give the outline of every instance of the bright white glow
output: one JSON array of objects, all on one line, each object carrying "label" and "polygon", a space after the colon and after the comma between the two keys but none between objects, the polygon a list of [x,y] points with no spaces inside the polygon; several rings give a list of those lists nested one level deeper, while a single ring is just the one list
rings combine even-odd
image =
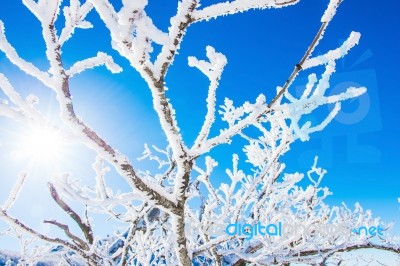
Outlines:
[{"label": "bright white glow", "polygon": [[45,127],[43,128],[34,128],[26,133],[23,137],[22,146],[22,151],[24,155],[30,157],[36,161],[45,162],[49,162],[57,158],[62,151],[62,146],[66,143],[60,135],[60,133],[50,128]]}]

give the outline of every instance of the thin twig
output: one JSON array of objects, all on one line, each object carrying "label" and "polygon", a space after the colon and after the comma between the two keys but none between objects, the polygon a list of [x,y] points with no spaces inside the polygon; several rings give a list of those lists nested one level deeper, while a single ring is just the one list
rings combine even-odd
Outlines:
[{"label": "thin twig", "polygon": [[42,234],[21,222],[21,221],[11,216],[5,211],[1,209],[0,210],[0,218],[1,218],[10,224],[18,228],[24,232],[34,236],[42,240],[47,242],[56,244],[61,245],[74,251],[81,256],[86,259],[90,260],[93,263],[89,265],[96,265],[93,261],[98,259],[98,258],[95,254],[90,255],[86,253],[79,247],[73,244],[61,239],[57,238],[52,238]]},{"label": "thin twig", "polygon": [[[283,94],[288,88],[290,86],[294,79],[301,70],[304,63],[309,57],[312,53],[319,42],[321,40],[326,29],[329,24],[330,20],[328,21],[323,21],[317,33],[312,42],[308,48],[306,52],[300,61],[295,67],[290,76],[282,88],[273,100],[268,104],[268,108],[271,108],[274,104]],[[336,5],[336,10],[339,6],[339,5],[344,1],[339,1],[337,7]]]},{"label": "thin twig", "polygon": [[268,108],[271,108],[275,103],[285,92],[291,84],[297,75],[302,69],[302,66],[306,60],[307,60],[314,50],[316,46],[322,38],[325,31],[329,23],[330,22],[323,22],[320,27],[315,37],[302,58],[298,64],[296,64],[291,74],[280,91],[268,105]]},{"label": "thin twig", "polygon": [[53,184],[49,182],[48,185],[51,195],[54,200],[71,218],[77,223],[84,235],[87,241],[91,244],[93,244],[93,232],[91,228],[90,224],[83,222],[80,216],[64,201],[63,200],[59,195]]},{"label": "thin twig", "polygon": [[8,198],[3,206],[3,210],[7,211],[12,207],[16,200],[22,188],[24,183],[27,176],[27,175],[28,174],[25,173],[21,174],[16,183],[12,189],[10,193]]},{"label": "thin twig", "polygon": [[68,225],[63,224],[58,222],[55,220],[45,220],[44,223],[52,224],[58,227],[64,231],[67,236],[71,239],[84,250],[89,250],[89,247],[87,243],[83,240],[77,236],[70,232]]}]

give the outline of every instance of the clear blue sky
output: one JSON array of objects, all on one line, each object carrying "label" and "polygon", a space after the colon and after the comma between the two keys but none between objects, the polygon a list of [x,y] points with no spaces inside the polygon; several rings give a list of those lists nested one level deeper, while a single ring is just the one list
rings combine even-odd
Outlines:
[{"label": "clear blue sky", "polygon": [[[398,78],[400,57],[398,50],[400,46],[400,5],[397,1],[345,0],[327,31],[324,40],[316,50],[316,54],[335,48],[346,38],[352,30],[362,32],[361,41],[346,58],[338,63],[337,72],[331,82],[333,91],[342,89],[347,85],[357,84],[368,87],[368,93],[359,100],[343,104],[343,113],[322,132],[314,134],[308,142],[295,144],[284,159],[288,171],[306,172],[312,164],[315,155],[319,156],[321,166],[329,170],[322,185],[328,186],[334,194],[327,202],[339,205],[342,201],[351,205],[358,202],[386,220],[400,220],[400,204],[396,202],[400,194],[400,154],[398,106],[400,83]],[[276,87],[283,84],[314,36],[320,25],[319,20],[328,1],[303,1],[299,4],[288,8],[276,10],[258,10],[193,25],[188,31],[180,52],[168,74],[167,82],[169,97],[175,107],[184,139],[191,145],[200,127],[205,111],[207,80],[199,71],[187,66],[187,56],[205,58],[205,45],[211,45],[228,57],[228,64],[222,77],[218,94],[219,104],[227,96],[239,104],[246,100],[253,101],[259,93],[264,93],[270,100]],[[63,54],[66,67],[77,60],[93,56],[99,51],[109,52],[125,70],[120,74],[112,75],[102,68],[87,72],[73,79],[71,87],[78,114],[118,149],[129,155],[134,164],[140,168],[141,163],[136,161],[143,149],[143,143],[165,145],[165,141],[154,112],[151,107],[150,93],[138,74],[129,68],[127,62],[110,49],[108,33],[95,13],[91,12],[88,20],[94,22],[95,28],[88,30],[78,30],[75,36],[66,44]],[[43,68],[48,67],[44,54],[44,44],[40,37],[40,25],[19,1],[8,1],[0,4],[0,18],[5,23],[7,36],[22,56]],[[1,117],[1,154],[0,201],[5,198],[5,193],[18,172],[28,168],[25,164],[9,157],[14,144],[10,139],[23,129]],[[5,73],[23,95],[32,90],[42,98],[40,108],[56,113],[53,95],[32,79],[18,72],[0,53],[0,72]],[[52,207],[42,205],[50,199],[46,194],[34,195],[34,191],[45,191],[44,183],[22,195],[16,211],[33,222],[44,209]],[[89,181],[92,174],[89,167],[93,154],[78,148],[80,152],[71,152],[60,168]],[[166,1],[152,0],[147,12],[154,17],[155,24],[166,30],[170,16],[175,12],[175,1],[170,1],[172,6],[166,7]],[[213,153],[220,158],[229,150],[239,151],[239,145],[221,147]],[[54,169],[44,171],[38,166],[33,176],[46,175],[38,180],[45,181]],[[291,89],[293,93],[307,77],[303,74]],[[219,172],[223,173],[230,160],[220,163]],[[26,207],[26,200],[38,200],[31,207]],[[320,119],[323,115],[316,113],[314,119]],[[116,187],[124,182],[114,181]],[[212,1],[203,1],[204,7]]]}]

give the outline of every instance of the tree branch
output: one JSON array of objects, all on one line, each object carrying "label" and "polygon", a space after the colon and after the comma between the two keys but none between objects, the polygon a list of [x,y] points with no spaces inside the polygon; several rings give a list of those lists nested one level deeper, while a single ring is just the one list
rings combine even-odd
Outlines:
[{"label": "tree branch", "polygon": [[[292,83],[293,81],[296,77],[299,72],[303,69],[303,65],[306,61],[311,55],[315,48],[319,43],[322,39],[327,28],[333,16],[330,16],[327,21],[322,21],[322,23],[318,31],[313,40],[306,51],[299,63],[297,64],[296,65],[288,79],[283,86],[279,92],[274,98],[268,105],[268,108],[274,107],[273,106],[277,100],[281,98],[281,97]],[[340,0],[335,8],[336,10],[342,2],[342,0]]]},{"label": "tree branch", "polygon": [[216,103],[216,91],[224,68],[227,63],[226,57],[222,53],[217,53],[213,47],[207,45],[206,52],[209,62],[203,60],[199,60],[193,57],[188,58],[189,62],[189,66],[196,67],[202,72],[206,75],[210,82],[207,99],[206,98],[207,106],[207,112],[201,129],[198,135],[192,148],[196,148],[200,147],[203,141],[207,139],[213,123],[215,119]]},{"label": "tree branch", "polygon": [[48,74],[47,73],[40,70],[31,63],[26,61],[19,56],[18,54],[6,38],[4,25],[2,21],[0,21],[0,51],[3,51],[8,59],[15,65],[20,69],[28,74],[33,76],[48,86],[51,87],[52,81]]},{"label": "tree branch", "polygon": [[100,52],[94,57],[85,59],[74,64],[70,69],[66,71],[66,75],[70,77],[71,77],[87,69],[93,68],[97,66],[104,65],[113,73],[118,73],[122,71],[121,67],[115,63],[112,57],[102,52]]},{"label": "tree branch", "polygon": [[52,224],[58,227],[63,230],[68,237],[81,248],[87,251],[89,250],[89,245],[84,241],[70,232],[69,228],[67,225],[63,224],[60,223],[55,220],[45,220],[44,223]]},{"label": "tree branch", "polygon": [[[82,221],[82,220],[78,214],[60,197],[58,193],[53,184],[49,182],[48,185],[51,195],[55,202],[73,219],[77,224],[83,233],[86,239],[89,243],[89,244],[93,244],[94,239],[93,238],[93,232],[91,227],[87,220],[87,222]],[[64,230],[65,232],[65,229],[59,225],[62,225],[58,223],[56,225],[55,221],[53,224],[58,226]]]},{"label": "tree branch", "polygon": [[[283,86],[277,94],[266,107],[262,107],[256,108],[256,112],[251,113],[248,117],[240,121],[227,130],[223,131],[220,135],[206,141],[205,148],[199,150],[194,156],[208,152],[214,147],[219,145],[223,143],[229,142],[232,137],[255,121],[257,122],[264,116],[270,113],[274,112],[273,105],[279,100],[289,87],[302,69],[303,65],[310,56],[316,47],[323,37],[327,27],[332,18],[333,18],[334,12],[332,12],[332,16],[327,16],[324,14],[323,18],[328,19],[323,21],[319,29],[305,53],[299,63],[295,65],[295,67]],[[342,1],[343,0],[332,0],[332,2],[337,1],[337,5],[331,8],[337,9]]]},{"label": "tree branch", "polygon": [[47,48],[48,57],[55,76],[58,81],[54,88],[57,94],[57,98],[60,104],[61,114],[62,119],[75,131],[85,137],[88,141],[84,143],[97,152],[105,159],[112,164],[123,177],[125,177],[129,184],[136,189],[144,196],[150,200],[163,207],[168,211],[174,209],[175,205],[171,197],[165,192],[163,188],[155,184],[150,185],[146,183],[138,176],[125,156],[116,152],[109,144],[77,117],[75,113],[69,86],[69,80],[63,67],[61,56],[60,46],[58,42],[55,29],[53,24],[47,26],[43,25],[43,33]]},{"label": "tree branch", "polygon": [[[374,249],[386,251],[391,252],[396,254],[400,254],[400,247],[389,246],[376,244],[372,243],[365,243],[367,244],[351,245],[353,246],[344,247],[334,250],[333,249],[330,253],[328,249],[325,253],[329,253],[325,257],[323,261],[324,264],[332,255],[333,255],[337,253],[344,252],[350,252],[355,250],[368,249]],[[316,254],[319,252],[317,251],[308,251],[310,252],[305,251],[305,255],[311,255]]]},{"label": "tree branch", "polygon": [[61,245],[72,250],[84,258],[92,262],[88,265],[93,265],[93,266],[97,265],[92,255],[97,259],[98,259],[96,255],[94,254],[90,255],[83,251],[81,248],[74,245],[64,240],[57,238],[51,238],[38,232],[26,225],[21,222],[17,219],[11,216],[5,211],[1,209],[0,210],[0,218],[4,219],[5,221],[14,226],[15,226],[24,232],[47,242],[56,244]]},{"label": "tree branch", "polygon": [[4,204],[2,208],[4,211],[8,211],[12,206],[15,202],[21,190],[27,176],[26,172],[22,174],[21,173],[16,183],[12,189],[10,193],[8,198]]},{"label": "tree branch", "polygon": [[236,0],[231,2],[218,3],[208,7],[196,11],[193,15],[193,21],[197,22],[205,20],[208,20],[222,16],[245,12],[252,9],[280,8],[283,7],[293,5],[299,2],[299,0],[288,0],[284,1],[272,0],[265,0],[261,1],[255,0]]},{"label": "tree branch", "polygon": [[173,61],[177,51],[179,48],[187,28],[193,21],[192,15],[197,5],[197,0],[183,0],[179,5],[177,15],[171,19],[171,25],[169,33],[170,38],[170,42],[168,45],[164,45],[160,53],[157,57],[155,64],[155,69],[159,71],[159,80],[166,75],[169,66]]}]

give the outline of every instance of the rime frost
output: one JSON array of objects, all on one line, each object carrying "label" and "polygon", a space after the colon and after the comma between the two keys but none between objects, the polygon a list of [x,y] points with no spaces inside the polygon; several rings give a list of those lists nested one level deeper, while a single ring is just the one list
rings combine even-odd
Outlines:
[{"label": "rime frost", "polygon": [[[27,174],[21,174],[0,210],[0,218],[10,226],[4,234],[20,239],[24,251],[30,242],[48,243],[39,248],[21,255],[21,261],[36,263],[43,258],[62,258],[68,263],[75,262],[87,265],[190,265],[193,261],[203,265],[239,265],[243,263],[254,265],[287,264],[293,262],[316,264],[339,258],[341,252],[370,247],[399,253],[398,240],[387,236],[381,237],[381,242],[375,243],[364,235],[350,233],[355,227],[382,225],[386,231],[392,225],[382,223],[357,204],[353,210],[344,205],[331,207],[323,202],[331,193],[327,187],[319,187],[326,171],[317,166],[317,157],[304,179],[303,173],[285,173],[285,165],[279,160],[296,140],[307,141],[312,133],[323,130],[340,111],[342,102],[362,95],[367,89],[352,87],[338,94],[331,95],[327,93],[337,60],[343,57],[359,42],[360,34],[354,31],[342,45],[319,56],[311,56],[323,36],[326,28],[336,12],[341,0],[331,0],[321,19],[321,28],[300,62],[282,87],[278,86],[276,96],[269,102],[263,94],[239,106],[227,97],[221,106],[217,106],[217,90],[228,58],[211,46],[206,47],[207,60],[200,60],[193,56],[188,58],[188,65],[201,71],[209,81],[208,93],[205,102],[207,110],[201,127],[191,148],[184,140],[180,132],[174,109],[167,95],[165,78],[189,26],[219,17],[257,9],[281,8],[296,4],[297,0],[282,1],[272,0],[238,0],[203,6],[196,0],[183,0],[178,2],[176,14],[171,18],[167,33],[160,30],[146,12],[148,0],[124,1],[118,12],[110,0],[65,1],[34,0],[22,0],[23,4],[34,14],[41,24],[50,69],[45,71],[20,57],[7,38],[4,24],[0,20],[0,49],[12,64],[41,82],[56,93],[61,119],[66,127],[59,128],[37,109],[38,97],[32,94],[23,99],[5,76],[0,73],[0,87],[6,97],[0,101],[0,114],[24,125],[44,125],[58,130],[59,134],[83,144],[96,153],[92,167],[94,175],[91,187],[69,173],[55,173],[48,185],[50,194],[54,201],[80,230],[79,235],[71,231],[68,225],[55,220],[44,221],[66,234],[64,238],[56,238],[39,232],[11,215],[10,211],[22,191]],[[110,33],[112,48],[129,61],[131,67],[138,71],[147,83],[153,99],[153,105],[168,143],[168,147],[162,148],[146,144],[141,160],[150,160],[157,164],[157,169],[135,169],[127,157],[109,144],[76,114],[70,88],[70,79],[81,72],[103,65],[114,74],[123,71],[112,57],[102,52],[92,51],[96,56],[79,60],[66,70],[63,65],[63,45],[74,36],[75,31],[97,26],[86,19],[90,11],[97,12]],[[228,235],[225,230],[229,224],[255,225],[261,221],[287,225],[300,224],[304,226],[336,226],[346,230],[323,236],[314,232],[278,236],[262,235]],[[232,166],[225,171],[228,182],[220,183],[215,173],[218,161],[208,153],[217,146],[234,141],[235,136],[244,140],[243,153],[225,156],[232,159]],[[123,232],[102,239],[92,226],[95,213],[102,213],[126,228]],[[290,86],[303,69],[323,68],[322,74],[311,73],[300,97],[292,95]],[[312,123],[301,118],[320,107],[329,104],[335,106],[322,121]],[[113,189],[108,174],[112,167],[129,185],[128,193]],[[209,134],[220,118],[225,124],[214,137]],[[61,6],[65,25],[57,31],[55,22],[60,17]],[[161,46],[160,52],[150,61],[150,56],[155,44]],[[85,207],[85,213],[79,213],[72,208],[78,203]],[[253,128],[252,133],[246,133],[245,128]]]}]

